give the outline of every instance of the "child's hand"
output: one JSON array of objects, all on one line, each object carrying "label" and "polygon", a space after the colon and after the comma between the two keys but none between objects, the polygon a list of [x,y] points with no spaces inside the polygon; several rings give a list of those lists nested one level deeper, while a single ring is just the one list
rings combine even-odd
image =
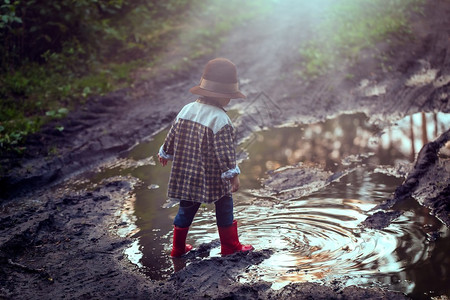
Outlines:
[{"label": "child's hand", "polygon": [[239,190],[240,184],[240,180],[238,176],[233,177],[230,181],[231,181],[231,190],[233,193]]},{"label": "child's hand", "polygon": [[160,163],[161,163],[162,166],[166,166],[168,162],[168,160],[162,157],[158,154],[158,158]]}]

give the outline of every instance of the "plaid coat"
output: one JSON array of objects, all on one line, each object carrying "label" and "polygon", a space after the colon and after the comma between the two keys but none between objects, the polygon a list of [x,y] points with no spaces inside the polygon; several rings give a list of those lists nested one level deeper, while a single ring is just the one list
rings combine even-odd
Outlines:
[{"label": "plaid coat", "polygon": [[235,130],[230,119],[223,108],[205,102],[200,99],[186,105],[178,114],[159,152],[159,156],[173,161],[168,188],[168,197],[172,200],[182,200],[206,203],[212,203],[224,196],[231,193],[231,185],[229,179],[241,173],[236,164],[235,143]]}]

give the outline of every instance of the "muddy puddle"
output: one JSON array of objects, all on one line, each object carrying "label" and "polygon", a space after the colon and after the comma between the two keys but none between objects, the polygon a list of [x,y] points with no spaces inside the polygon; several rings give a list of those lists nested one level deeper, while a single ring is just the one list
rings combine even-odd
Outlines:
[{"label": "muddy puddle", "polygon": [[[369,118],[363,114],[349,114],[315,124],[276,128],[252,134],[239,148],[241,175],[241,190],[235,194],[235,217],[239,223],[241,242],[253,244],[256,249],[272,249],[273,255],[260,264],[249,268],[237,278],[241,282],[254,282],[260,280],[271,282],[274,289],[278,289],[291,282],[317,281],[322,282],[338,282],[342,285],[383,286],[414,296],[450,294],[450,262],[447,254],[450,250],[450,232],[424,208],[412,200],[403,205],[406,212],[383,230],[364,229],[360,224],[375,206],[391,196],[397,186],[402,183],[411,166],[411,162],[424,143],[432,140],[449,127],[450,115],[441,113],[419,113],[400,120],[388,127],[381,128],[369,122]],[[89,188],[107,178],[117,176],[132,176],[140,180],[134,191],[134,195],[119,214],[123,221],[115,229],[119,234],[136,237],[135,242],[125,251],[128,259],[150,277],[157,280],[168,278],[175,270],[170,256],[172,225],[177,209],[166,202],[167,183],[171,168],[156,165],[156,154],[166,135],[165,130],[153,137],[152,141],[135,146],[127,155],[88,174],[72,185],[80,189]],[[214,210],[214,205],[201,207],[189,232],[188,242],[197,248],[200,244],[214,242],[211,251],[203,259],[220,256]],[[436,232],[440,232],[440,238],[435,239]]]}]

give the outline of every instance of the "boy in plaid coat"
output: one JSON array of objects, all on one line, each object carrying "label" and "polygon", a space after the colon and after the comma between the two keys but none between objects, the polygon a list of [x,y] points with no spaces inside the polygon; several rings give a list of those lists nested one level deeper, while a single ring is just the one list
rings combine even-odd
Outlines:
[{"label": "boy in plaid coat", "polygon": [[237,71],[235,65],[229,60],[222,58],[217,58],[208,62],[203,73],[200,84],[190,89],[190,92],[201,96],[196,101],[186,105],[179,113],[158,153],[160,163],[165,166],[169,159],[173,161],[168,190],[168,197],[180,202],[178,213],[174,220],[174,228],[173,245],[171,256],[178,257],[191,250],[192,246],[186,243],[187,232],[201,203],[214,203],[216,210],[216,222],[218,227],[221,244],[221,254],[226,255],[241,251],[249,251],[254,248],[250,245],[242,245],[239,241],[237,231],[237,223],[233,219],[233,201],[231,193],[237,191],[240,185],[239,178],[240,170],[236,163],[235,146],[235,132],[232,122],[223,108],[234,98],[247,98],[238,89]]}]

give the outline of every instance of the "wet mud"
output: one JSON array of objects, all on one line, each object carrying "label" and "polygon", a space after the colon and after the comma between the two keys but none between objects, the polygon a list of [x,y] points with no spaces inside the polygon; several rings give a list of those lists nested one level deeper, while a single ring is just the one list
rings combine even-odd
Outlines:
[{"label": "wet mud", "polygon": [[[123,236],[117,234],[118,229],[129,226],[120,215],[134,185],[139,184],[134,178],[118,178],[99,184],[94,190],[77,192],[58,189],[58,184],[107,160],[113,159],[167,127],[181,107],[196,98],[186,92],[198,82],[204,63],[210,58],[201,58],[187,71],[166,73],[149,82],[139,82],[133,87],[93,99],[88,105],[73,112],[65,119],[53,121],[27,140],[24,154],[2,151],[0,187],[0,299],[99,298],[173,299],[190,297],[194,299],[286,299],[303,298],[326,299],[406,299],[406,295],[383,288],[344,287],[338,282],[326,285],[315,283],[293,283],[275,291],[268,282],[240,282],[240,274],[272,256],[271,250],[262,249],[249,253],[205,259],[204,255],[217,241],[204,245],[186,257],[174,262],[175,273],[168,279],[160,281],[149,279],[126,258],[123,251],[133,240],[133,235]],[[448,49],[450,24],[450,6],[448,1],[434,1],[427,4],[423,15],[413,15],[415,41],[406,47],[399,42],[391,44],[390,71],[383,70],[372,60],[369,49],[358,65],[348,71],[355,75],[351,78],[341,73],[333,73],[309,82],[303,81],[292,74],[297,65],[297,42],[292,36],[304,41],[312,32],[308,24],[308,15],[299,7],[294,10],[287,4],[280,4],[274,12],[263,19],[256,19],[230,34],[223,46],[215,55],[228,57],[238,65],[242,91],[248,95],[249,101],[236,101],[232,108],[241,112],[244,117],[236,120],[241,145],[251,141],[251,132],[284,124],[309,124],[349,112],[361,112],[370,117],[371,124],[383,127],[407,115],[423,111],[450,112],[450,54]],[[449,227],[449,157],[443,154],[450,136],[448,130],[436,140],[427,144],[421,151],[409,172],[395,171],[406,180],[362,225],[373,228],[384,228],[401,215],[401,201],[416,201],[430,209],[445,225]],[[352,169],[332,171],[321,168],[297,164],[267,175],[264,193],[281,201],[303,196],[322,188],[339,179]],[[284,17],[282,22],[275,22],[280,12]],[[308,189],[295,188],[301,181]],[[64,126],[64,131],[56,130],[56,126]],[[295,177],[297,181],[285,181]]]},{"label": "wet mud", "polygon": [[400,206],[402,201],[414,201],[410,198],[414,197],[422,205],[431,209],[431,213],[438,217],[447,227],[450,227],[450,196],[449,192],[450,180],[450,158],[442,154],[447,148],[446,146],[450,140],[450,130],[448,130],[434,141],[427,144],[423,147],[419,153],[413,168],[406,178],[404,183],[397,188],[392,198],[377,206],[373,210],[381,210],[366,219],[363,223],[365,227],[380,229],[387,227],[394,219],[401,215],[401,211],[394,208]]},{"label": "wet mud", "polygon": [[88,298],[100,296],[98,287],[102,285],[101,296],[107,298],[116,297],[122,292],[121,287],[114,284],[115,280],[125,280],[132,284],[133,280],[132,270],[125,269],[123,249],[131,240],[108,234],[108,229],[120,226],[115,213],[123,205],[122,199],[129,197],[128,192],[132,190],[133,180],[118,179],[105,182],[103,186],[91,192],[75,194],[67,194],[60,198],[48,197],[44,196],[29,203],[18,201],[12,206],[3,209],[0,224],[1,237],[0,242],[0,297],[7,299],[55,299],[64,296],[74,298]]}]

